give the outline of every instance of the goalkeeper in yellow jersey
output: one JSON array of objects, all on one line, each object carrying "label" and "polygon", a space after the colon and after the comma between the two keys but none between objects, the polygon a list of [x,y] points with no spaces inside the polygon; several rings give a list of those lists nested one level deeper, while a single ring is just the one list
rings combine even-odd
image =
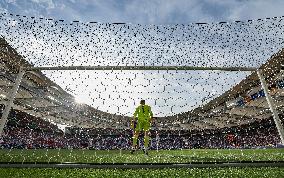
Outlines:
[{"label": "goalkeeper in yellow jersey", "polygon": [[[152,120],[153,114],[151,110],[151,107],[145,104],[145,100],[141,100],[140,103],[140,105],[136,108],[133,119],[131,122],[131,128],[134,129],[133,140],[133,144],[131,152],[133,154],[137,147],[137,142],[139,134],[142,131],[144,131],[144,152],[147,156],[148,155],[148,151],[149,141],[150,140],[149,136],[149,132]],[[134,126],[134,121],[135,123],[137,116],[138,118],[138,120],[135,129]]]}]

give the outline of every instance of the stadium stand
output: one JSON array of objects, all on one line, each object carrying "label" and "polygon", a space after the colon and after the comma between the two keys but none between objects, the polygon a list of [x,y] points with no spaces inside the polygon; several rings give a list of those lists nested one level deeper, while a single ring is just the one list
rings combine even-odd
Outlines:
[{"label": "stadium stand", "polygon": [[[24,112],[13,110],[10,115],[9,120],[5,129],[5,133],[1,141],[1,147],[10,149],[15,148],[35,149],[44,148],[54,149],[59,148],[71,148],[76,149],[80,148],[101,150],[124,149],[130,149],[132,132],[131,130],[117,129],[103,129],[69,128],[64,132],[55,125],[51,123],[35,117]],[[152,131],[151,149],[170,149],[215,148],[254,148],[279,147],[279,137],[274,123],[272,118],[266,120],[262,120],[240,126],[214,130],[210,129],[199,131],[201,130],[189,131],[185,130],[179,131],[174,130]],[[142,138],[139,139],[142,146]],[[2,104],[0,108],[4,108]]]},{"label": "stadium stand", "polygon": [[[85,104],[80,104],[76,103],[74,97],[66,92],[55,83],[50,80],[39,71],[33,71],[27,73],[25,78],[22,82],[18,93],[15,99],[13,110],[9,117],[9,121],[5,129],[5,133],[1,142],[2,147],[9,148],[15,147],[20,148],[78,148],[101,149],[129,149],[130,145],[132,132],[129,128],[129,117],[116,115],[97,110]],[[156,121],[151,132],[152,138],[151,149],[157,149],[207,148],[236,148],[277,147],[279,142],[277,131],[272,121],[272,115],[266,102],[264,93],[260,86],[256,71],[245,79],[228,91],[208,103],[193,110],[173,116],[160,118],[156,118]],[[26,61],[3,39],[1,39],[1,63],[0,84],[1,108],[3,109],[8,95],[20,66],[32,67],[33,66]],[[284,95],[283,82],[283,73],[282,69],[283,61],[283,50],[281,50],[263,65],[260,68],[264,70],[264,75],[268,80],[270,92],[277,104],[277,109],[283,117],[283,99]],[[73,126],[63,131],[58,128],[57,124],[63,124]]]}]

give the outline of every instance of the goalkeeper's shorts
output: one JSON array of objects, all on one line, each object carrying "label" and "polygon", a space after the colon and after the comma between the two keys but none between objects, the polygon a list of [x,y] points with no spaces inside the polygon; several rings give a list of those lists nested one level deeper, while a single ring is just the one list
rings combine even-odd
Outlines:
[{"label": "goalkeeper's shorts", "polygon": [[138,132],[143,131],[149,131],[150,129],[150,122],[147,120],[138,120],[135,130],[136,131],[140,131]]}]

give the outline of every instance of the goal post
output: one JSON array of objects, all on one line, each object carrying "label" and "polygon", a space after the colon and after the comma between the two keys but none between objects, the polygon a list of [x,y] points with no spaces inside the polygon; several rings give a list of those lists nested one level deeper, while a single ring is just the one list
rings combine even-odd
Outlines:
[{"label": "goal post", "polygon": [[0,137],[2,136],[4,128],[7,122],[7,119],[9,115],[14,102],[14,100],[16,96],[17,92],[23,77],[26,71],[25,71],[23,67],[20,67],[19,72],[16,79],[11,91],[10,92],[8,96],[8,100],[2,115],[0,122]]},{"label": "goal post", "polygon": [[284,131],[282,123],[281,125],[281,120],[279,119],[279,115],[277,110],[276,109],[275,104],[272,98],[269,93],[268,88],[268,87],[264,78],[262,74],[262,70],[260,69],[256,71],[259,78],[261,85],[264,91],[267,102],[269,106],[271,113],[272,111],[274,121],[280,137],[281,141],[281,142],[284,146]]},{"label": "goal post", "polygon": [[[237,71],[244,72],[256,72],[259,78],[267,100],[270,109],[273,114],[273,117],[277,127],[277,130],[280,136],[283,145],[283,127],[280,122],[276,108],[273,100],[269,93],[268,88],[266,82],[264,78],[261,74],[261,69],[254,68],[238,67],[203,67],[181,66],[60,66],[55,67],[32,67],[28,68],[20,67],[19,72],[8,97],[7,96],[7,101],[8,101],[3,113],[0,124],[0,136],[2,136],[4,127],[7,122],[7,119],[13,105],[15,98],[24,75],[30,71],[61,70],[61,71],[68,70],[78,70],[82,71],[89,70],[109,71],[114,70],[159,70],[164,71],[187,70],[216,71],[223,71],[228,72],[232,71],[237,72]],[[163,163],[159,163],[155,164],[151,163],[147,164],[135,163],[122,163],[124,164],[116,163],[108,164],[96,163],[92,164],[84,163],[76,164],[64,162],[48,162],[48,165],[44,162],[39,162],[36,164],[31,164],[28,162],[24,162],[21,164],[17,163],[13,164],[1,164],[0,167],[38,167],[45,168],[49,167],[56,168],[68,168],[72,167],[77,168],[79,167],[84,168],[119,168],[123,169],[134,168],[189,168],[212,167],[232,167],[230,166],[239,167],[259,167],[272,166],[283,167],[283,162],[276,161],[256,162],[254,161],[245,163],[233,162],[228,163],[227,161],[220,162],[217,161],[214,165],[210,162],[206,163],[201,163],[195,162],[194,164],[190,163],[171,163],[167,164]],[[72,152],[72,149],[67,149],[70,150],[69,155],[74,156],[74,159],[76,154]],[[58,155],[62,154],[59,147]]]},{"label": "goal post", "polygon": [[273,114],[273,118],[275,122],[279,135],[281,139],[281,143],[284,144],[284,130],[278,115],[274,102],[269,94],[267,85],[261,73],[261,70],[256,68],[250,67],[205,67],[183,66],[57,66],[53,67],[27,67],[29,68],[20,67],[20,69],[17,77],[8,98],[8,101],[3,113],[0,123],[0,136],[2,136],[4,128],[6,124],[8,116],[10,112],[16,95],[22,79],[25,73],[26,72],[30,71],[53,70],[204,70],[204,71],[208,70],[212,71],[216,70],[221,71],[252,71],[250,72],[256,71],[260,81],[265,94],[266,99],[268,103],[270,110]]}]

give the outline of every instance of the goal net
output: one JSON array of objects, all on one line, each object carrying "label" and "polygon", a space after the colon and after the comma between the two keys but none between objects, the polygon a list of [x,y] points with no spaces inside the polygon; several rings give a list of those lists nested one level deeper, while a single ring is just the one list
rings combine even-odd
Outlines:
[{"label": "goal net", "polygon": [[[281,128],[283,131],[283,75],[282,71],[283,57],[283,17],[231,22],[158,25],[124,24],[68,22],[57,20],[8,14],[0,14],[1,55],[0,98],[2,114],[7,108],[9,101],[13,101],[1,139],[1,163],[62,163],[66,162],[79,163],[179,163],[204,162],[275,161],[282,161],[283,153],[280,149],[268,150],[259,148],[278,148],[283,146],[281,139]],[[140,150],[131,156],[133,130],[130,126],[135,110],[139,105],[140,100],[145,100],[147,105],[151,106],[154,115],[150,130],[149,156],[145,157]],[[25,72],[14,97],[11,93],[21,70]],[[145,132],[141,132],[138,139],[138,146],[143,149]]]}]

